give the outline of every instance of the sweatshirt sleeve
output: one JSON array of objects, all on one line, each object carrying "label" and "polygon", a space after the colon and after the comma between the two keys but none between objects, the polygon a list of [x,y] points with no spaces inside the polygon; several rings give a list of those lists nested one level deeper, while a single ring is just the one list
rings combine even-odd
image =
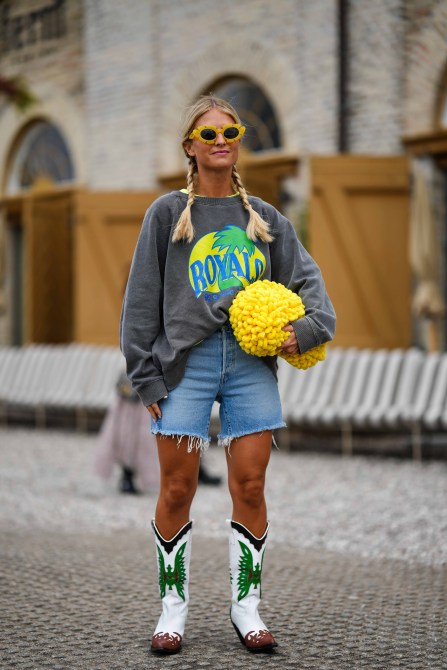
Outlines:
[{"label": "sweatshirt sleeve", "polygon": [[310,349],[333,339],[335,331],[335,311],[327,293],[321,272],[317,264],[299,241],[291,224],[288,220],[275,210],[274,222],[271,228],[274,241],[270,244],[272,269],[272,280],[279,282],[300,296],[305,308],[305,316],[291,323],[295,331],[300,352],[304,353]]},{"label": "sweatshirt sleeve", "polygon": [[120,342],[121,350],[126,360],[128,377],[146,407],[167,395],[167,391],[162,372],[155,363],[152,354],[152,347],[161,330],[162,322],[163,288],[164,268],[170,227],[166,215],[162,216],[160,203],[156,201],[146,212],[132,262],[123,303],[120,322]]}]

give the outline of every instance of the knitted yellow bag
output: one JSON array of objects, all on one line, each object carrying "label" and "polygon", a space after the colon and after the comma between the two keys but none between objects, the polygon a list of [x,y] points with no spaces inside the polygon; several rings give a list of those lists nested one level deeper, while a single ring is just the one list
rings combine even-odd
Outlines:
[{"label": "knitted yellow bag", "polygon": [[284,326],[304,316],[305,309],[300,297],[281,284],[267,280],[258,280],[239,292],[233,301],[229,311],[230,322],[237,340],[244,352],[258,356],[271,356],[278,354],[293,366],[302,369],[306,369],[325,359],[326,351],[326,344],[320,345],[302,354],[277,353],[281,345],[290,335],[282,330]]}]

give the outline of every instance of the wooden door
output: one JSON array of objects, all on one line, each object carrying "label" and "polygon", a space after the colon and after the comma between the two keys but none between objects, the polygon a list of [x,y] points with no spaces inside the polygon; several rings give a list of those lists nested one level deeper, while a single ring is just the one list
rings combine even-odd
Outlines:
[{"label": "wooden door", "polygon": [[62,343],[71,341],[73,333],[73,274],[72,251],[71,201],[71,192],[46,191],[42,193],[32,193],[23,200],[24,248],[24,283],[25,321],[24,338],[25,342],[47,343]]},{"label": "wooden door", "polygon": [[77,193],[75,211],[75,326],[74,339],[79,342],[106,344],[117,346],[119,342],[119,321],[124,291],[131,262],[145,212],[158,193],[152,192],[117,192],[103,193],[86,191]]},{"label": "wooden door", "polygon": [[337,330],[334,344],[345,347],[350,346],[377,348],[409,347],[411,340],[411,278],[408,249],[409,245],[409,165],[406,157],[337,156],[333,157],[313,157],[310,162],[311,188],[309,234],[310,252],[322,269],[328,291],[337,312]]}]

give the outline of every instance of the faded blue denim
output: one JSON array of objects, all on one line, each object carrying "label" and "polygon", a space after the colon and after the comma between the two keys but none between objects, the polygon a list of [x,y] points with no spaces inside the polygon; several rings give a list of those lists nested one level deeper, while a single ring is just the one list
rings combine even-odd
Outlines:
[{"label": "faded blue denim", "polygon": [[190,352],[184,375],[179,384],[169,393],[168,397],[158,402],[163,416],[156,422],[152,421],[152,433],[181,437],[186,436],[190,437],[188,449],[199,448],[203,450],[209,446],[209,429],[212,406],[215,400],[220,403],[220,414],[221,429],[218,436],[219,444],[228,447],[233,439],[249,434],[285,427],[277,383],[272,371],[260,358],[244,353],[236,340],[229,323],[198,344]]}]

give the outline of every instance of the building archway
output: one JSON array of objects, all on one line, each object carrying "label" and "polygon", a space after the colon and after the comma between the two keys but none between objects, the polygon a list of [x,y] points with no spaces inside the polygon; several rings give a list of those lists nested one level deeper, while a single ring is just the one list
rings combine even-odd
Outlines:
[{"label": "building archway", "polygon": [[230,102],[237,110],[246,129],[243,142],[245,149],[251,152],[259,152],[278,149],[282,148],[281,132],[276,112],[271,101],[261,87],[246,77],[236,76],[224,78],[213,85],[212,90],[213,94]]},{"label": "building archway", "polygon": [[22,131],[19,138],[14,142],[6,178],[5,191],[6,195],[16,195],[45,179],[49,182],[69,184],[75,181],[75,174],[73,162],[69,148],[62,134],[56,125],[44,119],[40,119],[28,124]]},{"label": "building archway", "polygon": [[3,112],[0,122],[0,183],[1,195],[4,195],[11,164],[11,159],[23,137],[24,132],[38,121],[44,120],[57,127],[62,136],[70,154],[76,178],[77,185],[85,184],[87,180],[87,165],[86,132],[84,119],[76,104],[66,95],[49,86],[44,96],[26,112],[18,116],[14,109],[8,108]]},{"label": "building archway", "polygon": [[[184,168],[184,157],[178,142],[178,133],[173,133],[173,129],[179,130],[180,122],[186,105],[204,91],[209,92],[214,84],[230,77],[244,77],[260,87],[273,103],[281,131],[282,143],[282,151],[289,156],[299,157],[302,142],[299,130],[296,126],[297,110],[300,105],[299,81],[295,77],[290,62],[279,52],[274,50],[266,43],[251,38],[243,42],[239,40],[234,43],[226,41],[214,42],[201,53],[199,57],[187,64],[170,83],[167,97],[164,105],[159,140],[159,169],[161,175],[170,174]],[[225,71],[221,68],[225,62]],[[219,58],[215,59],[218,52]]]},{"label": "building archway", "polygon": [[4,306],[4,329],[9,332],[3,339],[15,345],[20,345],[26,342],[66,342],[72,339],[73,313],[73,250],[71,216],[71,205],[75,176],[74,164],[69,147],[58,127],[44,118],[36,118],[21,129],[12,143],[4,171],[4,196],[2,200],[3,240],[1,276],[2,302]]}]

